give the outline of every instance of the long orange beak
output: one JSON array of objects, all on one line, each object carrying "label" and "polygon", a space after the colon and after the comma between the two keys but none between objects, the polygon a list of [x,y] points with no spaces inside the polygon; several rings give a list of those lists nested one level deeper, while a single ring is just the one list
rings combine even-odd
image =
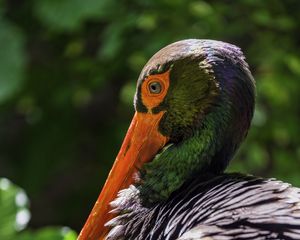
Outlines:
[{"label": "long orange beak", "polygon": [[163,111],[157,114],[145,113],[140,113],[136,112],[130,126],[116,159],[103,188],[77,240],[104,240],[109,230],[104,224],[115,216],[108,212],[111,210],[109,203],[115,199],[120,190],[128,187],[134,180],[133,176],[137,170],[141,168],[143,164],[153,159],[157,152],[165,146],[168,140],[168,137],[162,135],[158,130],[158,124],[163,115]]}]

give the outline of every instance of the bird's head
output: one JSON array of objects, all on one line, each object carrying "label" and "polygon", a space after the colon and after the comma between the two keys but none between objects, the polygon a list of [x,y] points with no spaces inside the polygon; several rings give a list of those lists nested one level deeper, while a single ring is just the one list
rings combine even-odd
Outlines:
[{"label": "bird's head", "polygon": [[219,41],[190,39],[177,42],[167,46],[155,54],[145,66],[139,77],[134,102],[136,112],[112,169],[100,195],[78,239],[103,239],[108,230],[103,225],[114,215],[110,211],[109,203],[115,198],[119,190],[126,188],[133,183],[138,187],[141,200],[146,206],[166,199],[188,179],[195,175],[207,172],[214,173],[219,173],[223,171],[247,133],[252,118],[254,106],[255,84],[243,55],[239,48],[233,45]]}]

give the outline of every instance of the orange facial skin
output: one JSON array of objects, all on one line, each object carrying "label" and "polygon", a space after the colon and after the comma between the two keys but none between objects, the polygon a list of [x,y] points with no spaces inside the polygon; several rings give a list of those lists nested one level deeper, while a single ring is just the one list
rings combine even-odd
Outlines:
[{"label": "orange facial skin", "polygon": [[[134,183],[133,175],[142,167],[144,163],[151,161],[158,152],[165,146],[168,141],[168,137],[161,134],[158,129],[160,121],[165,112],[160,112],[154,115],[151,110],[157,106],[164,100],[169,88],[169,71],[165,72],[165,73],[148,76],[142,83],[141,92],[142,101],[148,110],[147,113],[136,112],[133,118],[122,145],[103,188],[86,222],[79,235],[78,240],[104,240],[110,229],[104,226],[106,222],[107,222],[116,216],[108,211],[111,211],[109,203],[115,199],[118,192],[122,189],[129,187],[130,184]],[[149,85],[154,82],[158,82],[160,84],[161,88],[159,93],[151,93]]]},{"label": "orange facial skin", "polygon": [[[153,75],[145,79],[142,85],[141,89],[142,93],[141,95],[143,104],[147,107],[149,113],[150,111],[151,113],[151,109],[159,105],[164,99],[166,95],[169,88],[169,77],[170,71],[166,71],[165,73]],[[149,90],[149,85],[154,82],[158,82],[160,83],[162,88],[160,93],[159,94],[151,93]]]}]

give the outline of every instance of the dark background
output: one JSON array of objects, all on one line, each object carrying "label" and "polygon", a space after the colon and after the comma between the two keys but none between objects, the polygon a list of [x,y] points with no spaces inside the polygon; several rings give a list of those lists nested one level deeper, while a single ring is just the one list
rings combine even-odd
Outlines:
[{"label": "dark background", "polygon": [[29,197],[32,217],[28,227],[32,229],[47,225],[67,225],[79,231],[95,201],[119,148],[133,113],[132,99],[140,70],[149,58],[162,47],[177,40],[189,38],[206,38],[226,41],[238,45],[243,49],[257,83],[257,106],[251,130],[246,141],[230,165],[229,171],[239,171],[269,177],[276,177],[300,187],[300,160],[299,131],[300,109],[299,105],[300,79],[300,1],[271,1],[251,0],[227,1],[165,0],[21,0],[0,1],[0,176],[7,178],[24,189]]}]

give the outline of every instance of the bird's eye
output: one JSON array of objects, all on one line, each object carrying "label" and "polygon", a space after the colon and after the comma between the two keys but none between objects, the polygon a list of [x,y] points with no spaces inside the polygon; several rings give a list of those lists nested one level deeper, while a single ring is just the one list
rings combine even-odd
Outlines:
[{"label": "bird's eye", "polygon": [[157,94],[161,93],[162,89],[162,87],[160,83],[156,81],[149,83],[148,87],[150,92],[150,93]]}]

